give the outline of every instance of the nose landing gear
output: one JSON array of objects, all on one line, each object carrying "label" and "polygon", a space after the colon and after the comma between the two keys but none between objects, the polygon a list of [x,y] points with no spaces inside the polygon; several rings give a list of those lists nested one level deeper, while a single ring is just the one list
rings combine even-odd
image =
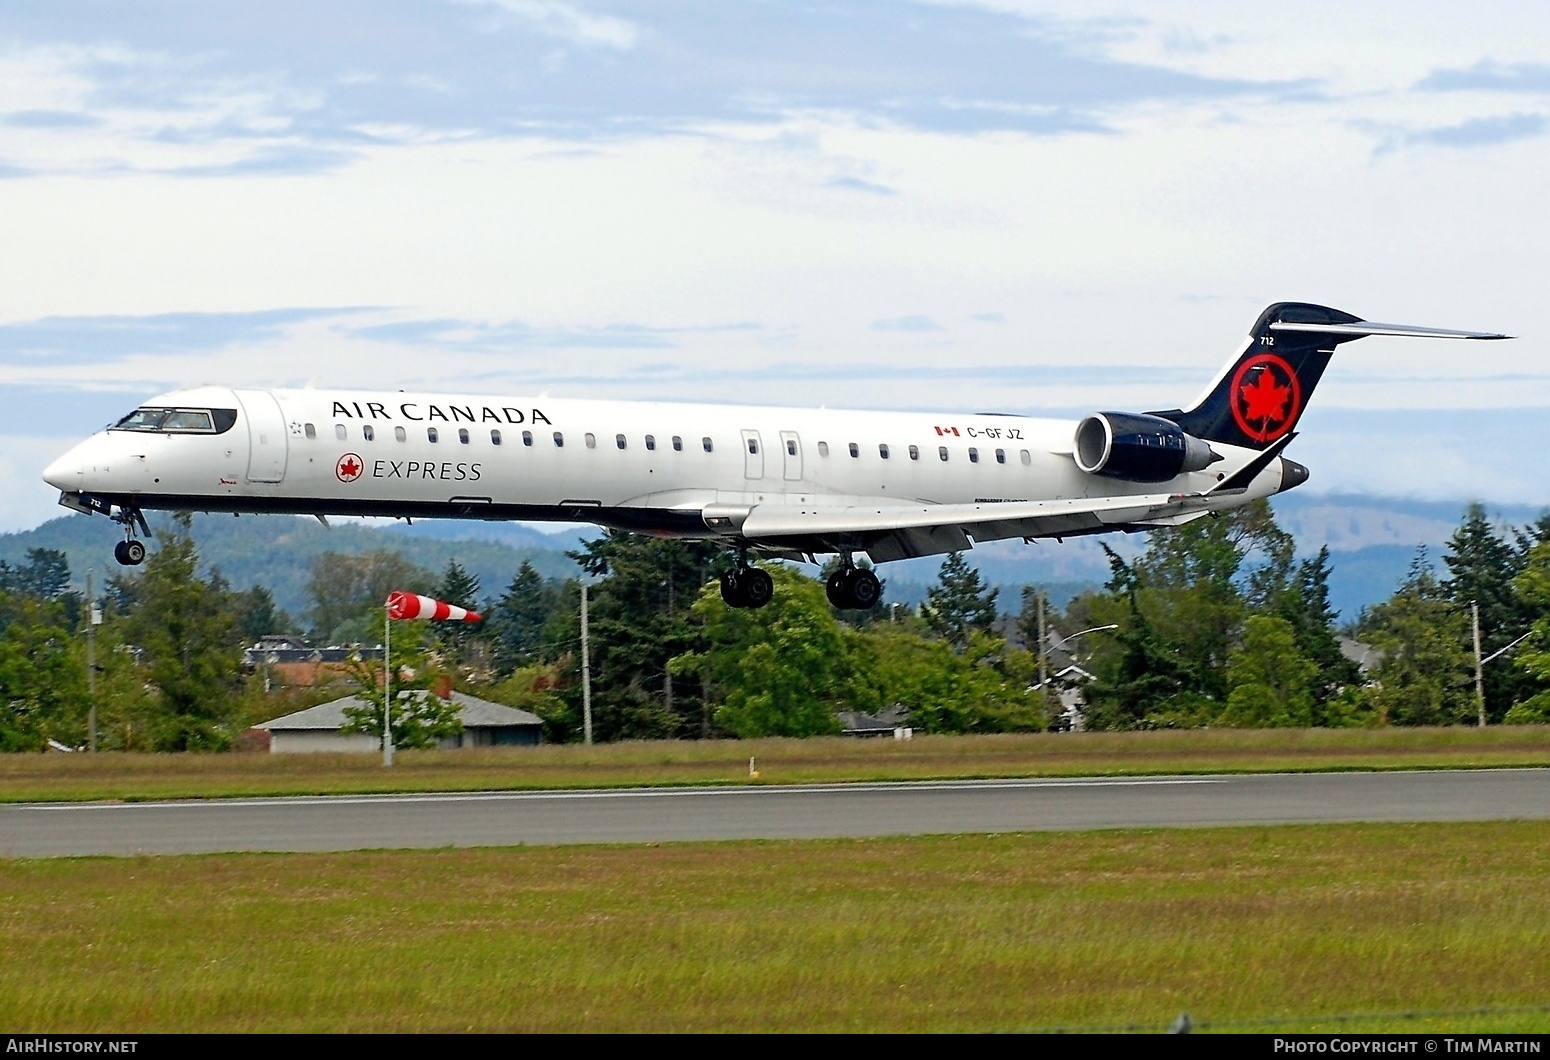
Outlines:
[{"label": "nose landing gear", "polygon": [[123,527],[126,539],[118,543],[114,549],[114,559],[124,566],[137,566],[143,563],[146,557],[146,548],[143,542],[135,537],[135,531],[137,526],[145,536],[149,536],[149,530],[142,513],[138,508],[122,507],[110,517]]},{"label": "nose landing gear", "polygon": [[842,567],[830,576],[826,585],[826,594],[831,605],[842,610],[869,610],[877,604],[881,596],[881,582],[870,569],[854,567],[848,555],[842,554]]}]

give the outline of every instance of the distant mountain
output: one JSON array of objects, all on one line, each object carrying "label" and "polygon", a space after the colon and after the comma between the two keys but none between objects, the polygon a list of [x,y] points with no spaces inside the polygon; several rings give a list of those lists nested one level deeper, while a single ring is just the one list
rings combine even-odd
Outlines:
[{"label": "distant mountain", "polygon": [[[270,587],[280,605],[299,618],[306,610],[305,588],[311,558],[324,550],[352,553],[381,548],[396,548],[414,563],[439,572],[454,558],[480,578],[485,594],[498,595],[525,558],[546,577],[572,576],[577,568],[564,554],[597,532],[588,527],[547,531],[527,524],[442,520],[374,525],[341,522],[327,528],[309,517],[196,515],[193,528],[206,564],[218,568],[238,589],[261,583]],[[1373,497],[1290,493],[1273,501],[1278,521],[1297,538],[1300,553],[1311,554],[1327,543],[1332,553],[1331,598],[1344,619],[1353,619],[1361,608],[1385,600],[1402,580],[1419,545],[1428,546],[1435,561],[1459,522],[1466,504]],[[1017,611],[1022,584],[1043,584],[1057,605],[1109,578],[1109,568],[1099,541],[1130,557],[1145,547],[1145,535],[1110,535],[1104,538],[991,542],[968,554],[987,581],[1002,588],[1002,610]],[[0,560],[19,562],[30,547],[66,550],[78,587],[88,565],[105,575],[119,570],[110,553],[119,536],[118,527],[102,518],[72,515],[54,519],[31,531],[0,535]],[[888,584],[887,600],[917,604],[936,580],[941,556],[889,564],[880,571]],[[1542,510],[1527,506],[1492,507],[1493,519],[1513,526],[1537,520]]]}]

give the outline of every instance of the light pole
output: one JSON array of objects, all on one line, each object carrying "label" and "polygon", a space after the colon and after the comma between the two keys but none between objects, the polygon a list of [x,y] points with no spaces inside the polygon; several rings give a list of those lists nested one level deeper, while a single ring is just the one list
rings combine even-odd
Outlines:
[{"label": "light pole", "polygon": [[89,707],[88,722],[88,744],[90,753],[96,753],[98,749],[98,711],[96,691],[96,671],[94,641],[95,627],[102,622],[102,612],[94,597],[93,588],[93,570],[89,567],[86,576],[86,594],[88,610],[86,633],[86,658]]},{"label": "light pole", "polygon": [[582,662],[584,745],[591,745],[593,741],[589,649],[588,594],[588,585],[582,581],[581,590],[580,631]]}]

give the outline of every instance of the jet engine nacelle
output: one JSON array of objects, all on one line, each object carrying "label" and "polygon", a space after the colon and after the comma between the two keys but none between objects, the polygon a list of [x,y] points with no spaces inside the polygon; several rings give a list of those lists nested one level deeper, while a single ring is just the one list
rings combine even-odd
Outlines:
[{"label": "jet engine nacelle", "polygon": [[1079,468],[1086,473],[1139,482],[1164,482],[1184,472],[1200,471],[1221,458],[1207,442],[1186,433],[1172,421],[1152,415],[1111,412],[1101,412],[1083,419],[1077,427],[1074,442],[1074,458]]}]

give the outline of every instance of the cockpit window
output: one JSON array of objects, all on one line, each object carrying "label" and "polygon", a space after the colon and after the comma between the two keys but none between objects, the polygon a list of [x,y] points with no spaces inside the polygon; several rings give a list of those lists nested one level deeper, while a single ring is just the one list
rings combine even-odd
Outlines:
[{"label": "cockpit window", "polygon": [[111,429],[131,431],[169,433],[203,433],[208,434],[223,433],[231,429],[237,418],[236,409],[231,409],[140,408],[113,425]]}]

